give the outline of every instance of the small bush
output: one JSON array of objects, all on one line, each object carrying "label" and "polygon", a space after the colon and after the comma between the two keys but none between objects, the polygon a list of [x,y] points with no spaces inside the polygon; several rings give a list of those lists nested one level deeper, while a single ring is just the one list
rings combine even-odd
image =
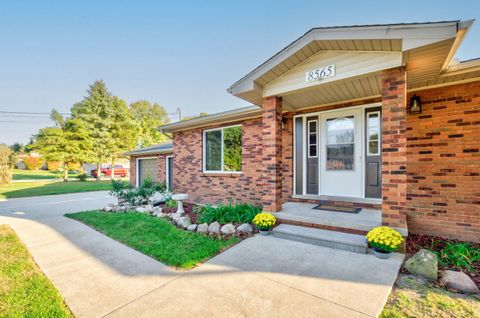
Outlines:
[{"label": "small bush", "polygon": [[41,167],[43,163],[41,159],[39,157],[29,156],[24,159],[24,163],[27,169],[30,170],[37,170]]},{"label": "small bush", "polygon": [[60,170],[61,162],[59,161],[47,161],[47,170],[52,171],[58,171]]},{"label": "small bush", "polygon": [[177,208],[178,204],[177,201],[174,200],[170,198],[168,199],[167,199],[165,203],[165,207],[172,208]]},{"label": "small bush", "polygon": [[128,181],[116,180],[112,180],[112,191],[109,193],[121,200],[127,201],[131,205],[135,205],[144,204],[148,203],[150,197],[151,197],[157,192],[163,193],[166,191],[166,187],[165,183],[157,183],[151,180],[146,179],[142,186],[136,188],[131,185]]},{"label": "small bush", "polygon": [[459,243],[455,243],[447,242],[445,247],[439,252],[433,252],[437,255],[439,263],[443,267],[453,267],[463,271],[474,272],[474,264],[480,263],[480,249],[472,246],[470,243],[465,242]]},{"label": "small bush", "polygon": [[255,206],[251,204],[247,204],[245,203],[233,205],[231,203],[228,205],[219,205],[215,207],[208,205],[202,208],[199,213],[199,223],[211,223],[216,221],[221,224],[234,223],[251,223],[255,216],[262,211],[261,207]]},{"label": "small bush", "polygon": [[82,174],[77,175],[77,177],[79,180],[80,181],[85,182],[87,180],[88,176],[86,173],[82,173]]},{"label": "small bush", "polygon": [[3,144],[0,144],[0,184],[5,184],[10,182],[11,180],[11,173],[12,169],[11,164],[12,152],[9,147]]}]

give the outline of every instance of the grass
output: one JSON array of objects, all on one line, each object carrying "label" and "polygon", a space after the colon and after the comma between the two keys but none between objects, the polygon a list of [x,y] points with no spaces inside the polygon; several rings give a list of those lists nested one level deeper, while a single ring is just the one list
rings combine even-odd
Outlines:
[{"label": "grass", "polygon": [[[63,177],[62,173],[58,172],[54,172],[46,170],[30,170],[14,169],[12,174],[12,178],[14,181],[21,180],[48,180],[53,179],[64,178]],[[69,172],[69,177],[73,178],[77,176],[77,173],[73,172]]]},{"label": "grass", "polygon": [[238,242],[239,238],[231,238],[227,240],[223,240],[219,238],[214,238],[194,232],[190,232],[179,229],[164,219],[138,213],[109,213],[97,211],[87,211],[70,214],[66,214],[66,216],[84,223],[114,239],[127,245],[168,265],[184,269],[189,269],[221,252],[221,251]]},{"label": "grass", "polygon": [[33,260],[25,247],[11,228],[5,225],[0,225],[0,317],[74,317],[63,301],[62,297],[49,280],[44,275]]},{"label": "grass", "polygon": [[452,293],[440,288],[429,285],[409,275],[401,275],[397,281],[396,286],[390,295],[387,303],[380,317],[385,318],[430,317],[447,318],[447,317],[466,318],[480,318],[480,300],[472,296]]},{"label": "grass", "polygon": [[36,181],[34,182],[24,182],[12,183],[0,186],[0,199],[4,199],[37,196],[72,193],[90,191],[111,190],[111,181],[89,181],[85,182],[75,181],[66,182],[60,181]]}]

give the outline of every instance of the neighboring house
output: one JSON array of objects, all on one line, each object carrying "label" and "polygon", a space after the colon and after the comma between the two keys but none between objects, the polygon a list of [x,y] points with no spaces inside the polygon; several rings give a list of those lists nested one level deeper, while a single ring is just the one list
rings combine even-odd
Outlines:
[{"label": "neighboring house", "polygon": [[[406,236],[407,231],[480,242],[480,59],[458,62],[452,59],[474,21],[450,21],[442,22],[313,28],[232,85],[228,92],[254,105],[160,127],[160,131],[173,134],[173,186],[175,191],[189,193],[191,202],[215,204],[232,200],[261,204],[267,211],[291,210],[292,202],[326,202],[331,205],[356,207],[380,211],[382,223],[400,229]],[[360,234],[365,229],[347,224],[349,215],[343,217],[345,224],[327,224],[307,211],[311,221],[290,219],[293,223]],[[157,173],[160,180],[165,178],[165,154],[157,154]],[[135,154],[136,162],[152,154]]]},{"label": "neighboring house", "polygon": [[155,145],[139,149],[126,153],[126,155],[130,156],[130,182],[135,185],[138,186],[142,184],[146,178],[159,182],[165,182],[168,188],[172,188],[173,181],[173,171],[172,142]]}]

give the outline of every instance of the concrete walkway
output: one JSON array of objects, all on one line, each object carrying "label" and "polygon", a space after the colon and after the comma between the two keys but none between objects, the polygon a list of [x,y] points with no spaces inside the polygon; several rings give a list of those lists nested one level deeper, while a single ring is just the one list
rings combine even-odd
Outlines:
[{"label": "concrete walkway", "polygon": [[0,223],[10,224],[26,245],[41,268],[57,287],[76,316],[81,317],[303,317],[374,317],[379,314],[394,282],[404,256],[396,254],[388,261],[379,260],[371,255],[363,255],[270,237],[257,236],[246,240],[191,271],[174,270],[103,235],[80,223],[63,217],[63,213],[99,208],[112,200],[103,192],[86,193],[9,200],[0,203]]}]

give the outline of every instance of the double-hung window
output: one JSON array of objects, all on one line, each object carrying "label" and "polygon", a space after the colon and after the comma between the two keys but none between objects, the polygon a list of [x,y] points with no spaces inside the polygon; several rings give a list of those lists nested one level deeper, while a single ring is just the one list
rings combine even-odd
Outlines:
[{"label": "double-hung window", "polygon": [[230,126],[216,129],[205,130],[203,136],[203,168],[204,172],[242,172],[242,126]]}]

